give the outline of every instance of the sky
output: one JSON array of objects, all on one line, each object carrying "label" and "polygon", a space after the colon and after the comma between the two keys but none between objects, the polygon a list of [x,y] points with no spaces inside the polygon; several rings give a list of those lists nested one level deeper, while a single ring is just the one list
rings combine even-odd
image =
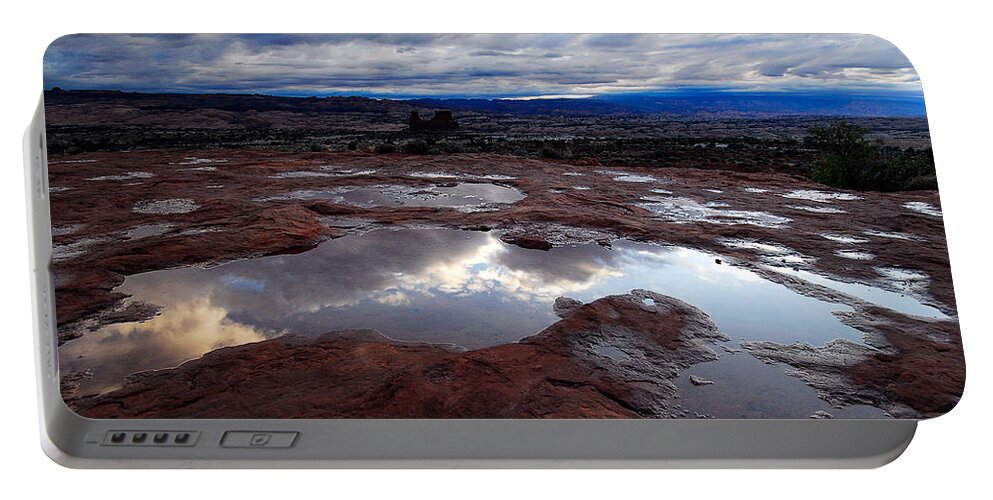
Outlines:
[{"label": "sky", "polygon": [[920,79],[908,59],[891,43],[871,35],[473,35],[394,34],[390,35],[71,35],[57,39],[47,50],[44,62],[45,88],[197,93],[208,92],[257,93],[300,96],[355,95],[378,97],[483,97],[487,98],[578,97],[626,92],[652,92],[699,88],[748,91],[815,90],[920,93]]}]

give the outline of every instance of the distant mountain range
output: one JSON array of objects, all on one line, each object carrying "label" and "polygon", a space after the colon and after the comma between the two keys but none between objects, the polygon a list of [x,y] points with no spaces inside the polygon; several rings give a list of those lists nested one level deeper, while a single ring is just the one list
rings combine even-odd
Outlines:
[{"label": "distant mountain range", "polygon": [[592,114],[642,113],[669,115],[675,117],[762,117],[802,115],[869,117],[874,116],[904,117],[911,116],[926,116],[923,95],[916,93],[837,91],[771,92],[714,90],[693,90],[655,93],[611,94],[582,98],[563,98],[520,100],[498,99],[415,99],[407,101],[427,107],[463,109],[487,113],[514,114],[544,114],[567,113]]},{"label": "distant mountain range", "polygon": [[385,123],[405,123],[407,113],[416,110],[454,110],[456,115],[563,116],[654,115],[675,119],[764,118],[799,116],[892,117],[921,117],[926,115],[923,96],[918,93],[836,91],[774,92],[699,90],[629,94],[612,94],[580,98],[541,98],[526,100],[506,99],[450,98],[388,99],[352,96],[306,97],[287,97],[256,94],[182,94],[125,92],[110,90],[91,90],[73,91],[56,88],[45,92],[45,102],[51,124],[109,124],[153,125],[161,122],[173,126],[250,126],[255,122],[269,126],[337,125],[344,113],[361,115]]}]

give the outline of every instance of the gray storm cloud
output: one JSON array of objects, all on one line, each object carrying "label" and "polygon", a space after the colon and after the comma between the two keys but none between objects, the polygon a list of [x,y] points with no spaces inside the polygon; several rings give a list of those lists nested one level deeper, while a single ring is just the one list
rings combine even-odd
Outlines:
[{"label": "gray storm cloud", "polygon": [[793,88],[854,88],[920,90],[919,78],[908,59],[889,42],[869,35],[392,35],[73,35],[57,39],[47,50],[44,63],[46,88],[197,92],[253,92],[295,95],[466,96],[504,97],[528,95],[559,95],[661,90],[692,86],[766,90]]}]

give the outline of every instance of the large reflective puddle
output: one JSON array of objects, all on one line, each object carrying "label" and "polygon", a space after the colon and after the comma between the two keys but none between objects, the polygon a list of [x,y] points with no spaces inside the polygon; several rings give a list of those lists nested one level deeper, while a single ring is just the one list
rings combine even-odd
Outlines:
[{"label": "large reflective puddle", "polygon": [[[706,311],[733,340],[726,346],[735,349],[740,340],[804,341],[817,345],[839,337],[861,342],[861,333],[839,322],[831,311],[846,310],[847,306],[806,297],[750,271],[718,262],[715,255],[687,248],[618,241],[609,249],[593,244],[554,248],[550,251],[528,250],[501,242],[498,234],[444,229],[378,230],[325,242],[310,252],[237,261],[210,268],[165,270],[130,276],[118,290],[163,308],[161,315],[147,321],[109,325],[60,347],[61,366],[64,371],[91,370],[93,376],[81,384],[80,395],[119,388],[127,375],[141,371],[171,367],[220,347],[257,341],[287,333],[314,334],[343,329],[373,328],[397,340],[455,344],[472,349],[512,342],[540,331],[558,320],[551,310],[555,298],[563,295],[586,301],[642,287],[681,299]],[[763,400],[769,406],[787,390],[802,408],[831,410],[805,385],[782,374],[782,368],[760,364],[746,353],[730,354],[717,347],[723,359],[707,365],[705,372],[717,385],[685,388],[684,406],[694,401],[716,416],[738,415]],[[731,375],[742,407],[717,402],[718,384],[727,387]],[[770,380],[787,388],[769,391]],[[874,414],[871,408],[860,414]]]}]

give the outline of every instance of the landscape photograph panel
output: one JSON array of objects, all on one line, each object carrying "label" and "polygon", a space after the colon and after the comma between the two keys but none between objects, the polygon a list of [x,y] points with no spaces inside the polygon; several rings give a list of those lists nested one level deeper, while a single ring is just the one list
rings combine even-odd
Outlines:
[{"label": "landscape photograph panel", "polygon": [[961,397],[965,368],[922,85],[910,61],[890,42],[866,35],[390,35],[72,35],[55,40],[46,52],[44,97],[60,378],[63,400],[78,415],[100,418],[928,418],[948,412]]}]

